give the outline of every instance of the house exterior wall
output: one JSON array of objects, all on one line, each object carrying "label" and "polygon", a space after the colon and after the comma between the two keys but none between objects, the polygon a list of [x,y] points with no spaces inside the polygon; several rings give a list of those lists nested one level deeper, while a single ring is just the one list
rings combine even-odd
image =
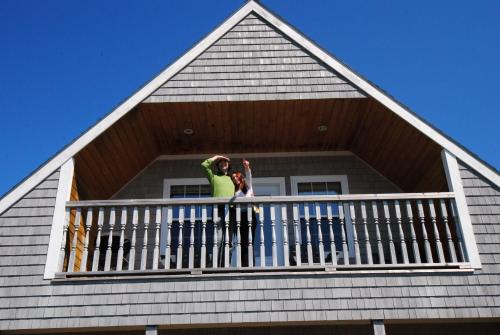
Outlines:
[{"label": "house exterior wall", "polygon": [[500,314],[500,190],[465,165],[461,165],[461,173],[483,266],[480,271],[379,272],[306,273],[283,275],[278,274],[230,275],[188,275],[150,278],[74,280],[58,281],[43,280],[43,275],[58,177],[57,172],[43,182],[0,217],[0,270],[0,330],[156,325],[236,324],[258,322],[298,322],[383,319],[390,320],[472,318],[498,318]]},{"label": "house exterior wall", "polygon": [[[254,178],[265,177],[285,177],[286,195],[291,195],[290,176],[313,175],[347,175],[350,193],[356,194],[377,193],[397,193],[402,191],[354,155],[336,155],[334,156],[300,157],[273,157],[249,158]],[[163,179],[180,178],[206,178],[200,165],[204,158],[192,160],[158,160],[154,162],[137,176],[127,185],[115,195],[115,199],[146,198],[163,198]],[[232,170],[244,171],[240,159],[234,158]]]},{"label": "house exterior wall", "polygon": [[154,103],[163,102],[228,101],[302,99],[337,98],[364,98],[366,95],[335,72],[327,68],[317,59],[301,48],[263,19],[254,14],[250,14],[200,55],[200,56],[163,85],[144,101]]}]

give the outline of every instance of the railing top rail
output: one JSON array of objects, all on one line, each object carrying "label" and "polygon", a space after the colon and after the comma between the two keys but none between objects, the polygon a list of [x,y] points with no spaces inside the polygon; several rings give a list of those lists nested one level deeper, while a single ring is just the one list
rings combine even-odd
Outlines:
[{"label": "railing top rail", "polygon": [[139,206],[162,206],[185,205],[212,205],[232,203],[238,204],[261,203],[288,203],[311,202],[367,201],[388,200],[394,200],[439,199],[454,198],[454,192],[434,192],[430,193],[396,193],[374,194],[356,194],[334,195],[308,196],[260,196],[249,198],[239,197],[241,198],[222,198],[174,199],[128,199],[106,200],[68,201],[65,206],[72,208],[79,207],[106,207]]}]

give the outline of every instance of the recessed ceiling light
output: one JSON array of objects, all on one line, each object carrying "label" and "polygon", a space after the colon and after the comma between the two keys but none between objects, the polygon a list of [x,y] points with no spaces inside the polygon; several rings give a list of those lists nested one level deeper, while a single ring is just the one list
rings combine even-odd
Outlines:
[{"label": "recessed ceiling light", "polygon": [[318,127],[318,131],[320,132],[324,132],[328,130],[328,127],[325,125],[321,125]]},{"label": "recessed ceiling light", "polygon": [[194,133],[193,129],[189,128],[187,128],[183,130],[184,134],[188,135],[192,135]]}]

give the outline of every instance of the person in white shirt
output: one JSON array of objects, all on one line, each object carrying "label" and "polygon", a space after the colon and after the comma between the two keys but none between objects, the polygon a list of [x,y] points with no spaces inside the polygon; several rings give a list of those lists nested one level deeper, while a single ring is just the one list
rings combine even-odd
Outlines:
[{"label": "person in white shirt", "polygon": [[[254,241],[256,225],[256,215],[255,210],[252,209],[252,219],[251,236],[249,233],[248,213],[246,207],[242,205],[241,214],[240,232],[241,240],[241,255],[242,267],[248,267],[249,263],[249,243]],[[235,197],[254,197],[254,193],[252,183],[252,175],[249,161],[243,159],[243,164],[245,171],[245,175],[238,171],[231,174],[231,178],[235,186]]]}]

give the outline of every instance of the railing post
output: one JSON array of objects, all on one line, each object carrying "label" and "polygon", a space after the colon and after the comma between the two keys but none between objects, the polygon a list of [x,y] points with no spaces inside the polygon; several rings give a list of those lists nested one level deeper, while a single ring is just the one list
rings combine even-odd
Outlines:
[{"label": "railing post", "polygon": [[317,226],[318,232],[318,244],[320,261],[320,265],[324,266],[325,264],[325,256],[323,240],[321,225],[321,210],[319,202],[315,203],[316,219]]},{"label": "railing post", "polygon": [[93,210],[91,206],[87,211],[87,215],[85,227],[85,232],[84,247],[82,259],[80,265],[79,271],[82,272],[86,272],[87,270],[88,251],[89,243],[89,238],[93,217]]},{"label": "railing post", "polygon": [[213,238],[212,259],[212,267],[217,269],[218,265],[219,243],[218,240],[219,232],[218,234],[220,221],[218,211],[218,205],[214,205],[213,208],[213,219],[212,217],[213,225]]},{"label": "railing post", "polygon": [[293,205],[293,214],[294,230],[295,248],[296,264],[299,268],[301,265],[301,248],[299,238],[299,225],[300,221],[299,214],[299,205],[295,203]]},{"label": "railing post", "polygon": [[189,253],[188,268],[193,269],[194,267],[194,252],[195,254],[194,245],[194,234],[196,218],[196,208],[193,204],[190,207],[190,238]]},{"label": "railing post", "polygon": [[236,267],[238,268],[242,267],[242,263],[241,250],[242,250],[241,245],[241,232],[240,228],[241,224],[241,208],[239,204],[237,204],[236,207],[236,239],[237,237],[236,246]]},{"label": "railing post", "polygon": [[304,217],[306,229],[306,233],[307,253],[308,265],[311,266],[313,265],[313,260],[312,245],[311,241],[310,224],[310,220],[309,207],[308,203],[304,203]]},{"label": "railing post", "polygon": [[121,271],[122,270],[123,262],[124,250],[125,230],[126,225],[127,221],[127,209],[126,207],[122,207],[121,217],[120,234],[120,241],[118,253],[116,269],[117,271]]},{"label": "railing post", "polygon": [[202,228],[201,245],[200,264],[200,268],[203,268],[202,269],[206,267],[206,235],[207,215],[207,206],[203,204],[202,209]]},{"label": "railing post", "polygon": [[337,264],[337,258],[336,249],[335,238],[333,230],[333,219],[332,206],[331,202],[326,204],[327,208],[327,217],[329,230],[330,242],[330,253],[332,261],[332,265],[336,266]]},{"label": "railing post", "polygon": [[177,269],[181,269],[183,264],[183,236],[184,216],[184,206],[180,206],[179,209],[179,219],[178,217],[179,224],[178,245],[177,250],[176,263],[176,267]]},{"label": "railing post", "polygon": [[105,264],[104,271],[110,271],[112,252],[113,231],[114,229],[116,218],[116,214],[115,209],[113,206],[110,211],[109,226],[109,231],[108,242],[105,259]]},{"label": "railing post", "polygon": [[361,260],[359,244],[357,235],[356,224],[356,212],[354,204],[352,201],[349,203],[350,215],[352,223],[353,233],[353,242],[355,250],[355,263],[357,264],[361,264]]},{"label": "railing post", "polygon": [[381,264],[385,264],[385,258],[381,237],[379,226],[379,224],[378,205],[376,201],[372,201],[372,209],[374,221],[376,237],[378,254],[379,254],[379,263]]},{"label": "railing post", "polygon": [[264,208],[262,204],[260,204],[259,207],[259,216],[260,236],[260,264],[261,268],[266,266],[265,243],[264,230],[263,224],[264,226]]},{"label": "railing post", "polygon": [[[170,269],[171,257],[171,231],[173,219],[173,210],[172,206],[168,206],[167,209],[167,228],[165,254],[165,258],[164,263],[165,269]],[[157,209],[156,216],[158,218],[161,214],[161,210],[159,206]],[[155,221],[158,222],[158,219]]]},{"label": "railing post", "polygon": [[247,211],[248,231],[248,264],[249,268],[254,266],[253,247],[253,236],[252,232],[253,232],[252,228],[253,220],[253,205],[249,204],[247,207]]},{"label": "railing post", "polygon": [[73,238],[70,257],[69,259],[68,272],[74,272],[74,268],[76,260],[76,251],[78,239],[78,232],[80,227],[81,217],[81,208],[77,208],[75,217],[74,230]]},{"label": "railing post", "polygon": [[271,224],[272,244],[272,261],[273,267],[277,267],[277,254],[276,235],[275,221],[276,222],[275,206],[274,204],[270,204],[270,216]]},{"label": "railing post", "polygon": [[441,213],[443,220],[447,240],[447,244],[451,261],[452,262],[457,262],[457,258],[455,250],[455,246],[452,239],[451,233],[449,227],[448,217],[445,200],[441,199],[440,201]]},{"label": "railing post", "polygon": [[[147,249],[149,228],[150,218],[150,209],[147,205],[144,210],[144,227],[143,244],[141,254],[141,262],[140,269],[142,270],[146,270],[147,260]],[[157,268],[158,266],[158,262],[156,262],[156,268],[155,268],[155,264],[153,261],[153,269],[158,269]],[[156,244],[156,240],[155,243],[155,248],[157,247]]]},{"label": "railing post", "polygon": [[419,215],[422,232],[423,237],[424,241],[424,249],[426,261],[428,263],[433,263],[432,253],[431,250],[425,225],[425,215],[422,202],[421,200],[417,200],[417,204]]},{"label": "railing post", "polygon": [[227,268],[230,266],[230,235],[229,231],[230,219],[230,209],[229,205],[226,204],[224,210],[225,208],[224,219],[224,225],[225,229],[224,238],[224,267]]},{"label": "railing post", "polygon": [[281,208],[282,229],[283,233],[283,242],[284,262],[284,266],[287,267],[289,266],[289,251],[288,238],[287,217],[287,205],[282,203]]},{"label": "railing post", "polygon": [[99,210],[98,218],[97,231],[96,246],[95,244],[94,255],[93,260],[92,271],[98,271],[100,254],[100,247],[102,230],[104,218],[104,209],[102,206]]},{"label": "railing post", "polygon": [[410,229],[411,238],[412,242],[412,246],[415,262],[415,263],[420,264],[421,262],[420,253],[415,231],[414,226],[412,207],[411,202],[407,200],[406,203],[408,222]]},{"label": "railing post", "polygon": [[434,204],[432,199],[427,201],[428,202],[430,210],[431,220],[433,228],[437,253],[439,263],[443,263],[445,262],[443,249],[439,234],[438,227],[437,229],[436,214]]},{"label": "railing post", "polygon": [[138,207],[134,207],[133,209],[132,222],[132,236],[129,255],[129,259],[128,270],[134,270],[135,265],[136,239],[136,234],[138,223],[138,211],[139,211]]},{"label": "railing post", "polygon": [[339,213],[339,218],[341,229],[342,248],[343,252],[343,259],[344,265],[349,265],[349,254],[346,237],[347,234],[346,229],[345,220],[344,207],[344,203],[340,202],[339,203],[338,207]]},{"label": "railing post", "polygon": [[364,228],[365,244],[367,259],[368,264],[373,264],[372,250],[369,235],[367,224],[367,220],[366,205],[364,201],[362,201],[361,204],[361,210],[363,226]]},{"label": "railing post", "polygon": [[408,264],[409,262],[408,254],[407,249],[404,232],[402,226],[402,219],[399,201],[395,199],[395,205],[396,217],[398,226],[400,243],[401,251],[402,251],[403,261],[404,264]]},{"label": "railing post", "polygon": [[390,255],[391,259],[391,264],[397,264],[397,259],[396,255],[395,246],[393,240],[392,232],[390,222],[390,215],[389,206],[387,201],[383,201],[384,210],[384,214],[389,242]]}]

